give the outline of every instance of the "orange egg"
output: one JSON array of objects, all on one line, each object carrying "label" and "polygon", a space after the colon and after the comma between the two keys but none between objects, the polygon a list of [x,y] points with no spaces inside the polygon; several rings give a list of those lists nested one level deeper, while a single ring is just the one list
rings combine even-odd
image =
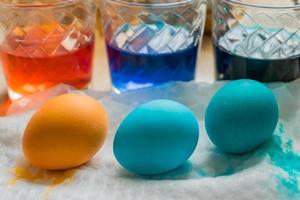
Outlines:
[{"label": "orange egg", "polygon": [[105,139],[108,127],[108,117],[103,107],[94,98],[80,94],[68,94],[56,97],[44,104],[34,115],[29,122],[25,130],[23,137],[23,151],[25,156],[32,165],[41,168],[49,170],[58,170],[76,167],[85,163],[91,159],[97,152],[103,144]]}]

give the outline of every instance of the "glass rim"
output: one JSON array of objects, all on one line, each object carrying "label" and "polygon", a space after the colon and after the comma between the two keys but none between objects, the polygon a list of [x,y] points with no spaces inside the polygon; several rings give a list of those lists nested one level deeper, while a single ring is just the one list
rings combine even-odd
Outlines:
[{"label": "glass rim", "polygon": [[175,6],[180,6],[188,3],[192,3],[198,1],[208,2],[206,1],[208,0],[183,0],[178,2],[174,2],[158,3],[151,3],[133,2],[128,2],[124,0],[102,0],[105,1],[121,5],[131,6],[140,7],[158,7]]},{"label": "glass rim", "polygon": [[36,4],[32,3],[5,3],[0,1],[0,9],[1,7],[16,8],[21,8],[19,9],[25,8],[23,9],[30,8],[45,8],[58,7],[68,5],[82,0],[63,0],[65,1],[61,1],[52,3],[40,3]]},{"label": "glass rim", "polygon": [[220,0],[223,1],[235,4],[251,7],[257,8],[274,9],[293,9],[300,8],[300,4],[287,6],[275,6],[274,4],[274,6],[261,3],[259,4],[250,3],[246,3],[235,0]]}]

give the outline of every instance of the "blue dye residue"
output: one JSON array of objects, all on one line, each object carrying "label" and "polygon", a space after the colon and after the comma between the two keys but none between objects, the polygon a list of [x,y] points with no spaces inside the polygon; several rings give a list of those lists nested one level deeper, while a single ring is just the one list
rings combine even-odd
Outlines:
[{"label": "blue dye residue", "polygon": [[270,165],[276,166],[279,169],[274,172],[274,176],[269,178],[271,179],[275,177],[278,183],[277,188],[279,195],[278,199],[291,200],[296,200],[300,199],[300,188],[299,184],[300,178],[300,154],[299,154],[293,150],[293,141],[285,131],[282,123],[279,123],[275,133],[270,141],[267,142],[255,151],[245,154],[238,155],[226,154],[217,149],[213,150],[207,160],[199,166],[198,173],[199,177],[208,177],[231,176],[247,168],[253,167],[254,165],[259,164],[265,160],[266,156],[269,158]]},{"label": "blue dye residue", "polygon": [[268,146],[267,152],[271,160],[272,164],[278,167],[284,171],[286,175],[282,174],[277,174],[276,177],[279,181],[278,190],[287,196],[286,199],[297,199],[300,197],[299,190],[299,184],[298,179],[300,175],[300,155],[293,151],[293,141],[289,138],[284,138],[288,136],[285,133],[284,128],[282,124],[280,124],[276,134],[274,136],[272,142]]}]

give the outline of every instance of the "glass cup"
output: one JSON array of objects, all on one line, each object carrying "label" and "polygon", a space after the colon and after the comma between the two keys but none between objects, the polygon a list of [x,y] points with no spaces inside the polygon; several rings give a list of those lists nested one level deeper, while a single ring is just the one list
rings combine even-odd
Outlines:
[{"label": "glass cup", "polygon": [[92,62],[95,37],[94,35],[96,14],[95,0],[0,0],[0,54],[4,73],[8,88],[10,98],[14,99],[37,92],[43,91],[60,83],[68,84],[78,89],[86,88],[89,84],[92,74]]},{"label": "glass cup", "polygon": [[256,0],[213,0],[213,33],[217,79],[222,80],[226,80],[247,78],[257,80],[263,82],[284,82],[291,81],[299,77],[300,57],[300,4],[292,0],[282,0],[278,1],[272,0],[266,0],[262,1]]},{"label": "glass cup", "polygon": [[113,88],[118,92],[122,92],[161,84],[171,81],[189,81],[194,79],[198,52],[198,46],[201,46],[206,13],[206,0],[122,0],[101,0],[101,10],[104,28],[107,51]]}]

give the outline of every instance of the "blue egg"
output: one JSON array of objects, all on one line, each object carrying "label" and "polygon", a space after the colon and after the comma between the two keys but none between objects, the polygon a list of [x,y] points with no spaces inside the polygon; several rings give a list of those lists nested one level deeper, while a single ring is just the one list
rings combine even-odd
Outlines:
[{"label": "blue egg", "polygon": [[199,129],[197,120],[192,111],[185,106],[177,102],[169,100],[155,100],[142,105],[131,112],[123,121],[118,129],[114,139],[113,149],[115,157],[122,166],[132,172],[141,175],[154,175],[164,173],[179,167],[191,156],[194,151],[198,141],[199,135]]},{"label": "blue egg", "polygon": [[208,135],[212,142],[218,147],[225,152],[232,153],[245,153],[253,150],[266,141],[272,136],[277,124],[279,117],[278,105],[276,99],[270,90],[265,86],[257,81],[249,80],[237,80],[239,81],[234,81],[226,85],[217,92],[210,102],[205,113],[205,124]]}]

